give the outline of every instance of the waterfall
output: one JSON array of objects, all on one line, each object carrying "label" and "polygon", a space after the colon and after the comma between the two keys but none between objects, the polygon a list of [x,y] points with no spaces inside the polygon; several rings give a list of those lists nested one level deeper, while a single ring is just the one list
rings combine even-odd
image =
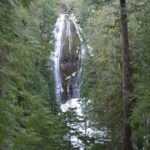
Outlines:
[{"label": "waterfall", "polygon": [[[83,65],[82,65],[85,52],[87,48],[91,56],[93,56],[92,49],[89,45],[85,45],[81,34],[82,32],[73,14],[61,14],[58,19],[56,23],[54,31],[55,39],[55,51],[53,55],[54,65],[54,71],[56,87],[56,97],[58,101],[61,105],[60,107],[63,113],[69,110],[69,108],[73,108],[74,109],[76,114],[80,118],[84,117],[82,106],[83,103],[79,100],[80,96],[80,87],[82,82],[83,70]],[[85,126],[85,122],[79,122],[76,126],[73,126],[69,125],[76,130],[76,128],[84,135],[88,135],[88,137],[93,138],[106,136],[105,135],[103,131],[90,128],[88,125],[90,121],[88,119],[86,122],[86,128]],[[85,149],[84,148],[84,144],[78,137],[74,135],[75,136],[71,136],[71,140],[72,144],[76,149],[77,146],[81,150]],[[89,101],[86,101],[86,103],[90,103],[90,99]]]},{"label": "waterfall", "polygon": [[82,63],[85,51],[85,46],[83,42],[83,39],[81,35],[81,30],[79,26],[76,22],[77,22],[74,15],[72,14],[61,14],[58,19],[56,23],[54,31],[55,41],[55,50],[53,58],[54,60],[54,71],[56,87],[56,97],[58,101],[62,104],[69,100],[70,99],[75,98],[79,98],[80,96],[80,88],[82,81],[83,70]]}]

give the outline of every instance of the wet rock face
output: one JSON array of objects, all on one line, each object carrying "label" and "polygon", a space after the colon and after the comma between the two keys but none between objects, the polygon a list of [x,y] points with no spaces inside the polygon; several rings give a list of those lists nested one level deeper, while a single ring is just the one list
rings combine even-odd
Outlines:
[{"label": "wet rock face", "polygon": [[54,64],[54,69],[56,88],[56,97],[57,99],[61,104],[72,98],[79,98],[80,96],[80,89],[82,78],[83,71],[82,62],[85,51],[86,46],[85,48],[81,34],[80,35],[81,30],[79,26],[76,22],[75,16],[72,14],[60,14],[60,16],[57,21],[55,27],[54,31],[55,39],[55,51],[53,56]]},{"label": "wet rock face", "polygon": [[60,63],[60,71],[62,82],[62,89],[63,87],[62,96],[62,103],[64,103],[69,99],[75,97],[74,92],[74,84],[77,77],[77,71],[79,68],[79,61],[80,45],[80,40],[75,28],[74,24],[73,24],[72,20],[69,19],[69,15],[66,15],[65,18],[64,23],[64,27],[62,35],[62,45]]}]

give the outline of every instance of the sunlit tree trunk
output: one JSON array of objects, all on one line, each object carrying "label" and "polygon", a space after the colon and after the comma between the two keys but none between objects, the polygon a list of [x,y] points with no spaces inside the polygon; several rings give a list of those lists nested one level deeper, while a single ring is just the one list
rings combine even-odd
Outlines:
[{"label": "sunlit tree trunk", "polygon": [[131,77],[130,57],[129,48],[128,34],[127,17],[126,4],[126,0],[120,0],[121,19],[122,39],[122,49],[123,67],[123,122],[123,150],[130,150],[132,149],[131,132],[131,127],[129,123],[129,120],[131,112],[131,98],[130,96],[132,92]]}]

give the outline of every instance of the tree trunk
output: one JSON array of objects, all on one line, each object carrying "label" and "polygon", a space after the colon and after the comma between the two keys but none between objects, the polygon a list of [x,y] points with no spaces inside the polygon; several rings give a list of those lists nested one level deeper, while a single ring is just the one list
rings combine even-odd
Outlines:
[{"label": "tree trunk", "polygon": [[87,120],[85,115],[84,125],[85,127],[85,144],[84,142],[85,145],[84,150],[88,149],[87,148],[87,135],[88,137],[87,132]]},{"label": "tree trunk", "polygon": [[137,149],[140,150],[142,150],[143,146],[142,141],[142,139],[138,139]]},{"label": "tree trunk", "polygon": [[[2,50],[2,59],[1,63],[2,69],[4,72],[5,74],[6,68],[6,58],[8,54],[8,51],[5,45],[4,47],[3,45]],[[5,86],[6,82],[5,77],[3,74],[1,81],[2,79],[1,84],[1,97],[5,97],[6,95]]]},{"label": "tree trunk", "polygon": [[[0,65],[4,73],[3,75],[1,75],[0,88],[0,97],[5,98],[6,96],[5,83],[6,85],[6,79],[4,74],[5,74],[6,70],[6,58],[8,54],[8,48],[7,50],[6,46],[2,46],[1,54],[2,58],[0,61]],[[2,144],[0,141],[0,150],[3,150]]]},{"label": "tree trunk", "polygon": [[123,150],[130,150],[132,149],[131,132],[131,127],[129,123],[129,119],[131,114],[131,106],[132,101],[130,96],[131,96],[132,91],[131,78],[130,58],[129,47],[128,34],[127,17],[126,4],[126,0],[120,0],[121,19],[122,39],[122,49],[123,67],[123,122]]},{"label": "tree trunk", "polygon": [[69,124],[69,145],[68,150],[71,150],[71,121]]}]

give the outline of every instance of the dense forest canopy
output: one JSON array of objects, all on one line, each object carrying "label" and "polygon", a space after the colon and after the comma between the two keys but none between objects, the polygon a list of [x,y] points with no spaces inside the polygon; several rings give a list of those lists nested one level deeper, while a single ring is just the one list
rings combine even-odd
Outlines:
[{"label": "dense forest canopy", "polygon": [[[150,0],[144,0],[68,0],[0,0],[0,150],[83,150],[145,150],[150,149],[150,57],[150,16]],[[55,50],[55,43],[54,30],[57,19],[62,12],[68,15],[73,14],[76,16],[78,26],[82,29],[81,33],[86,50],[83,62],[83,68],[84,68],[80,93],[80,103],[82,111],[82,116],[77,115],[74,108],[70,108],[64,113],[60,108],[60,103],[57,101],[56,92],[54,70],[54,63],[51,55]],[[89,128],[98,133],[90,135],[87,131]],[[82,124],[84,132],[80,132],[79,127]],[[75,145],[76,138],[81,141]],[[76,137],[74,141],[72,141],[72,137]],[[74,44],[75,48],[79,47]],[[78,46],[80,41],[78,40]]]}]

